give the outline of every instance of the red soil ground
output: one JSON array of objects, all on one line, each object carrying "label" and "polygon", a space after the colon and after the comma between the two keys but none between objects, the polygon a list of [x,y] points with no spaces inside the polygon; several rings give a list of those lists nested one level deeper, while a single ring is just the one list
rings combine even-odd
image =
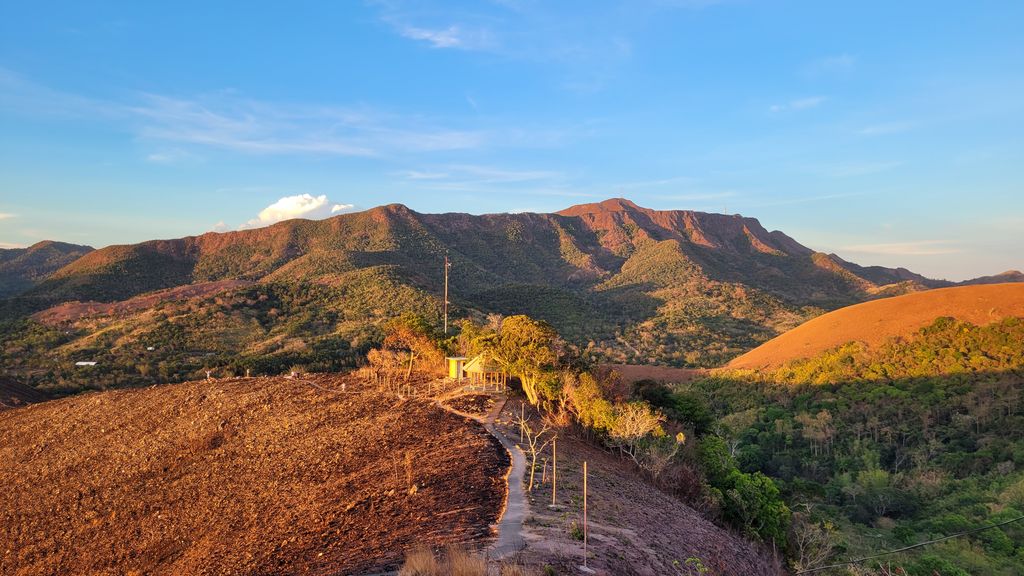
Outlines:
[{"label": "red soil ground", "polygon": [[777,368],[790,361],[810,357],[852,341],[864,342],[870,346],[879,345],[893,336],[908,337],[939,317],[950,316],[979,325],[984,325],[1009,316],[1024,316],[1024,283],[1005,283],[936,289],[862,303],[837,310],[813,319],[771,340],[727,364],[728,369],[763,369]]},{"label": "red soil ground", "polygon": [[663,366],[614,364],[602,365],[617,372],[624,382],[631,383],[646,379],[654,380],[669,383],[682,383],[689,382],[705,374],[707,370],[691,368],[679,368]]},{"label": "red soil ground", "polygon": [[447,412],[429,400],[378,393],[354,376],[314,375],[308,381],[273,378],[187,383],[82,395],[0,412],[0,545],[0,575],[122,574],[355,574],[395,567],[407,547],[489,539],[504,500],[508,454],[480,424]]}]

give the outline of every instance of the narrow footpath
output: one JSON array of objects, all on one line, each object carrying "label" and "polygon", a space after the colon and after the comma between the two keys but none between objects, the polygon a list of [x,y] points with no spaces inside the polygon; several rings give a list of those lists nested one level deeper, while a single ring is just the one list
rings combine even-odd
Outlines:
[{"label": "narrow footpath", "polygon": [[[525,455],[518,446],[497,429],[495,422],[507,401],[507,397],[500,394],[499,399],[487,414],[482,417],[460,411],[450,407],[439,401],[441,407],[451,412],[482,423],[487,431],[499,441],[509,454],[512,462],[506,482],[508,488],[504,508],[497,526],[497,538],[488,549],[488,557],[494,559],[504,559],[521,551],[526,546],[522,526],[528,507],[523,485],[527,464]],[[445,400],[452,400],[451,396]]]}]

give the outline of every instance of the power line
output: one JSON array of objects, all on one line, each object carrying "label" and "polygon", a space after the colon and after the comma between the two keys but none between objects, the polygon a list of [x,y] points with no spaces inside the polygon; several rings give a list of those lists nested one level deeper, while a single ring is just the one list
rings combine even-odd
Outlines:
[{"label": "power line", "polygon": [[1016,518],[992,525],[980,527],[937,539],[919,543],[910,546],[840,563],[795,572],[795,575],[807,574],[833,568],[845,566],[881,557],[911,550],[944,541],[996,528],[1024,520],[1024,515]]}]

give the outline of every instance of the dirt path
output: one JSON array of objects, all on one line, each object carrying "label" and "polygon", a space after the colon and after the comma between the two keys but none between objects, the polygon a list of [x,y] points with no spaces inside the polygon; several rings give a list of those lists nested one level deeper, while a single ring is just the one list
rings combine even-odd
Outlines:
[{"label": "dirt path", "polygon": [[[526,544],[523,532],[523,521],[528,510],[528,506],[522,483],[526,470],[526,458],[521,449],[496,427],[495,423],[504,408],[507,398],[504,394],[499,394],[499,399],[484,417],[460,411],[439,402],[440,406],[451,412],[482,423],[487,431],[499,441],[508,452],[512,461],[506,480],[508,488],[504,508],[497,526],[498,535],[494,543],[488,548],[489,556],[498,559],[508,558],[522,550]],[[452,396],[445,399],[451,400],[458,396]],[[479,392],[470,392],[469,394],[479,394]]]}]

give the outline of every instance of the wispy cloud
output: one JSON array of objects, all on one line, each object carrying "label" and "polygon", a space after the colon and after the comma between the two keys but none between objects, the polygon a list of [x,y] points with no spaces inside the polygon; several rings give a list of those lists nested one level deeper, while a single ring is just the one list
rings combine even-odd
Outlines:
[{"label": "wispy cloud", "polygon": [[849,178],[870,175],[888,171],[902,166],[905,163],[901,161],[881,161],[877,162],[848,162],[823,166],[812,170],[825,176],[833,178]]},{"label": "wispy cloud", "polygon": [[142,158],[149,163],[166,164],[202,160],[201,149],[217,149],[252,155],[310,155],[375,158],[388,158],[400,155],[497,148],[539,148],[560,146],[573,134],[580,133],[580,128],[536,127],[503,124],[499,121],[474,119],[472,127],[464,128],[452,120],[362,106],[326,105],[270,102],[251,99],[230,91],[187,97],[173,97],[157,94],[139,94],[123,101],[92,100],[47,89],[0,68],[0,105],[38,115],[59,115],[85,119],[103,118],[157,148],[143,154]]},{"label": "wispy cloud", "polygon": [[542,182],[551,185],[562,182],[565,175],[557,171],[539,170],[514,170],[485,165],[455,164],[442,166],[429,170],[408,170],[398,174],[404,180],[417,183],[419,187],[426,189],[452,191],[484,191],[512,185],[534,184]]},{"label": "wispy cloud", "polygon": [[910,125],[908,123],[898,122],[890,122],[888,123],[880,123],[866,126],[859,130],[858,133],[865,136],[871,136],[891,134],[905,132],[910,129]]},{"label": "wispy cloud", "polygon": [[822,96],[812,96],[791,100],[785,103],[775,104],[769,107],[769,110],[774,113],[789,111],[797,111],[815,108],[819,106],[827,100]]},{"label": "wispy cloud", "polygon": [[406,170],[397,174],[401,177],[408,180],[434,180],[443,179],[449,177],[449,172],[436,172],[412,170]]},{"label": "wispy cloud", "polygon": [[[286,220],[296,218],[319,219],[350,211],[354,208],[354,204],[343,204],[331,202],[326,195],[313,196],[309,193],[283,197],[259,212],[256,218],[252,219],[240,226],[240,229],[258,228]],[[223,225],[223,221],[217,224]]]},{"label": "wispy cloud", "polygon": [[194,162],[201,161],[201,157],[187,151],[178,149],[173,149],[150,153],[146,155],[147,162],[157,164],[170,165],[188,162]]},{"label": "wispy cloud", "polygon": [[680,186],[691,185],[696,182],[696,179],[688,176],[678,176],[674,177],[656,179],[625,182],[613,185],[614,188],[627,190],[649,188],[657,188],[669,186]]},{"label": "wispy cloud", "polygon": [[16,215],[12,213],[6,213],[0,212],[0,220],[4,220],[14,218],[16,217]]},{"label": "wispy cloud", "polygon": [[781,199],[765,202],[743,203],[747,207],[764,207],[793,205],[841,199],[871,195],[873,192],[865,192],[832,193]]},{"label": "wispy cloud", "polygon": [[718,200],[732,198],[738,196],[738,192],[730,190],[725,190],[721,191],[697,191],[686,193],[656,196],[654,197],[661,200],[680,201],[690,201],[713,200]]},{"label": "wispy cloud", "polygon": [[951,241],[941,240],[927,240],[923,241],[899,242],[894,243],[862,244],[844,246],[841,250],[862,254],[885,255],[918,256],[944,255],[962,253],[962,249],[951,245]]},{"label": "wispy cloud", "polygon": [[435,49],[484,50],[496,50],[499,46],[499,42],[493,30],[483,22],[482,18],[472,13],[464,13],[439,7],[430,8],[429,4],[418,3],[413,5],[397,0],[378,0],[372,3],[378,7],[380,21],[392,29],[400,36],[418,42],[422,42]]},{"label": "wispy cloud", "polygon": [[845,74],[854,69],[857,63],[857,58],[847,53],[841,53],[827,56],[814,60],[805,66],[804,71],[808,74],[814,76],[830,74]]},{"label": "wispy cloud", "polygon": [[491,32],[485,28],[467,29],[458,25],[450,25],[441,29],[424,28],[408,25],[395,24],[395,28],[401,36],[414,40],[427,42],[432,48],[453,48],[467,50],[482,50],[494,47],[496,43]]},{"label": "wispy cloud", "polygon": [[21,249],[26,247],[26,245],[17,243],[0,242],[0,249]]}]

